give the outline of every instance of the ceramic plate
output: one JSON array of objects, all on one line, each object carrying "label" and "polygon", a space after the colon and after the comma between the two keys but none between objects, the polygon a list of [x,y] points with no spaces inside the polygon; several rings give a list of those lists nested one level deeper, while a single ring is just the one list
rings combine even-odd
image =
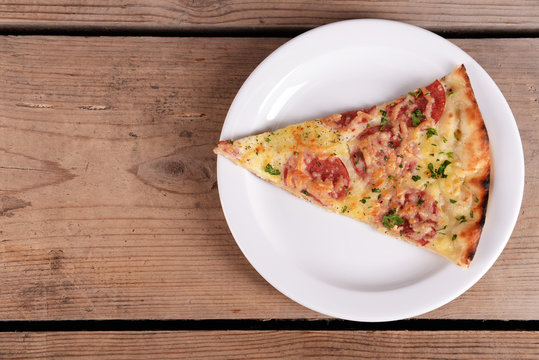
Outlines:
[{"label": "ceramic plate", "polygon": [[452,43],[426,30],[398,22],[368,19],[344,21],[320,27],[298,36],[277,49],[256,68],[239,91],[227,115],[221,135],[222,139],[233,139],[340,112],[362,108],[390,100],[448,74],[459,64],[465,64],[489,133],[492,159],[491,187],[485,225],[475,258],[469,269],[463,269],[441,257],[397,239],[378,233],[369,226],[349,218],[328,212],[261,180],[222,157],[218,158],[218,184],[223,209],[234,238],[251,264],[270,284],[295,301],[311,309],[330,316],[357,321],[387,321],[412,317],[435,309],[458,297],[480,279],[493,264],[507,243],[518,217],[524,187],[524,164],[522,146],[515,120],[505,99],[495,83],[476,61]]}]

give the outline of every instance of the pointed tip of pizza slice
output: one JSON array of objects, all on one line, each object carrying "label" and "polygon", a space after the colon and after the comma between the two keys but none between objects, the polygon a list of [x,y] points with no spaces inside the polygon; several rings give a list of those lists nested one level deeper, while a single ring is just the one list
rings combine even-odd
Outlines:
[{"label": "pointed tip of pizza slice", "polygon": [[468,267],[474,256],[484,222],[489,187],[490,161],[488,135],[464,66],[459,66],[449,75],[427,86],[416,89],[401,97],[376,106],[342,113],[239,139],[220,141],[214,151],[262,178],[299,197],[332,211],[372,225],[379,231],[433,251],[464,267]]}]

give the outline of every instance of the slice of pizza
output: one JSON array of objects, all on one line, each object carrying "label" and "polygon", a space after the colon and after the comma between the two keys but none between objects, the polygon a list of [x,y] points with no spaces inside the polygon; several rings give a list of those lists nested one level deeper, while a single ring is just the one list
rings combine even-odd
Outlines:
[{"label": "slice of pizza", "polygon": [[336,213],[348,216],[374,226],[378,230],[439,254],[466,268],[474,256],[484,222],[489,189],[490,159],[488,135],[465,68],[462,64],[443,78],[386,103],[355,111],[349,111],[240,139],[220,141],[214,151],[255,174],[297,196]]}]

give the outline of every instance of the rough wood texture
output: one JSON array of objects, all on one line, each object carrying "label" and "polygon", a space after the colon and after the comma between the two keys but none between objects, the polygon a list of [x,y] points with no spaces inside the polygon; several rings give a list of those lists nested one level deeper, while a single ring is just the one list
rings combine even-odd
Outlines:
[{"label": "rough wood texture", "polygon": [[[215,178],[215,159],[210,150],[218,139],[224,116],[237,90],[253,68],[285,39],[0,37],[0,78],[2,82],[0,110],[0,319],[33,319],[273,318],[322,317],[284,297],[264,281],[245,260],[230,234],[219,204]],[[539,49],[539,39],[486,39],[454,41],[478,60],[501,86],[519,122],[527,161],[527,183],[522,215],[512,238],[498,262],[482,280],[462,297],[425,317],[436,318],[539,319],[539,225],[537,218],[539,203],[539,140],[536,86],[539,75],[535,55]]]},{"label": "rough wood texture", "polygon": [[303,0],[295,1],[269,1],[251,0],[217,1],[159,0],[151,1],[137,0],[117,2],[106,0],[89,1],[27,0],[13,3],[0,4],[0,24],[20,25],[39,24],[50,26],[60,26],[71,25],[91,27],[101,26],[114,27],[154,28],[159,27],[178,29],[195,25],[226,28],[241,26],[269,27],[268,26],[308,28],[340,20],[359,18],[380,18],[403,21],[437,31],[487,31],[498,30],[511,31],[539,29],[539,7],[534,0],[517,0],[508,2],[503,0],[447,1],[443,2],[432,0],[418,2],[402,1],[323,1],[315,2]]},{"label": "rough wood texture", "polygon": [[344,359],[352,358],[409,359],[537,359],[539,355],[539,332],[499,332],[485,331],[477,332],[455,331],[356,331],[317,332],[301,331],[198,331],[194,332],[180,331],[178,332],[112,332],[6,333],[0,334],[0,357],[9,359],[145,359],[149,357],[161,359],[175,359],[179,358],[196,359],[296,359],[300,358],[319,359],[335,358]]}]

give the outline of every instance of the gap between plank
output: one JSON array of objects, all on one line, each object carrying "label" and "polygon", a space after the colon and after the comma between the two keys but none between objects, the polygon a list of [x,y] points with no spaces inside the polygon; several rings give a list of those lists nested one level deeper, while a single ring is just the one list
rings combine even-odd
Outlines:
[{"label": "gap between plank", "polygon": [[[265,37],[292,38],[313,28],[309,26],[237,26],[171,25],[129,25],[121,24],[97,25],[45,24],[0,24],[0,36],[36,36],[40,35],[57,36],[111,36],[134,37]],[[506,30],[482,30],[456,31],[446,30],[433,32],[445,38],[534,38],[539,37],[539,29],[522,29],[516,30],[508,29]]]},{"label": "gap between plank", "polygon": [[208,320],[97,320],[21,321],[0,321],[0,332],[48,332],[71,331],[159,331],[234,330],[269,330],[324,331],[429,331],[539,331],[539,320],[508,320],[451,320],[415,319],[378,323],[365,323],[334,319],[325,320],[289,319],[274,319],[268,320],[246,319],[212,319]]}]

